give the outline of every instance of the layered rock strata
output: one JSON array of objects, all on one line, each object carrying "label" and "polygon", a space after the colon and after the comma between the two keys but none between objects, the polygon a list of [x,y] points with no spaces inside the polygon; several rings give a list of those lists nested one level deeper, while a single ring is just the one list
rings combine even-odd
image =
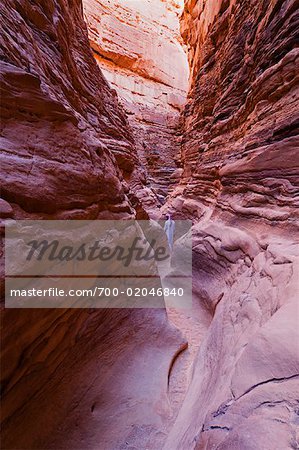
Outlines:
[{"label": "layered rock strata", "polygon": [[187,57],[182,47],[179,32],[179,23],[180,3],[176,1],[162,0],[143,0],[136,2],[100,0],[84,0],[85,19],[88,25],[90,42],[95,58],[112,87],[116,90],[125,109],[134,135],[141,166],[139,170],[143,175],[143,187],[140,183],[135,183],[137,193],[148,210],[163,202],[169,190],[179,173],[178,169],[180,153],[179,112],[185,101],[188,77]]},{"label": "layered rock strata", "polygon": [[198,354],[190,388],[164,449],[267,449],[296,448],[297,408],[299,377],[298,294],[298,217],[295,209],[298,189],[298,50],[295,45],[298,16],[295,1],[257,2],[188,0],[185,5],[181,27],[184,38],[189,48],[189,60],[191,67],[191,88],[184,114],[183,158],[184,166],[181,182],[168,202],[177,216],[196,218],[193,230],[194,250],[194,295],[213,315],[213,320]]},{"label": "layered rock strata", "polygon": [[[188,46],[192,77],[188,103],[183,115],[184,125],[181,180],[164,209],[172,209],[176,216],[194,218],[194,301],[200,302],[198,318],[209,329],[197,356],[189,389],[182,407],[169,435],[169,425],[174,415],[169,403],[180,404],[181,394],[168,401],[172,383],[185,383],[172,369],[180,364],[179,356],[186,345],[178,331],[170,326],[162,310],[10,310],[2,311],[2,356],[1,375],[3,387],[2,430],[4,447],[8,449],[59,448],[122,449],[126,448],[205,449],[213,448],[242,450],[296,448],[298,373],[298,253],[295,209],[297,148],[296,121],[298,57],[295,49],[296,2],[291,0],[267,2],[224,0],[187,0],[185,6],[181,31]],[[90,52],[80,2],[63,0],[30,2],[6,0],[2,2],[4,22],[3,108],[4,166],[1,214],[4,218],[129,218],[139,207],[137,195],[150,207],[156,207],[157,194],[163,197],[168,186],[160,182],[159,163],[175,160],[165,142],[172,145],[173,130],[167,134],[150,119],[150,132],[143,121],[146,111],[151,118],[157,101],[158,122],[165,119],[165,103],[155,95],[153,86],[174,91],[178,87],[157,64],[153,24],[145,35],[149,20],[143,2],[134,2],[134,8],[141,8],[139,19],[125,3],[100,2],[93,11],[103,8],[101,15],[91,18],[87,10],[91,42],[96,31],[98,49],[92,44],[112,83],[112,73],[126,109],[132,112],[130,122],[152,149],[156,132],[166,155],[150,169],[147,162],[142,183],[137,155],[144,161],[149,153],[138,144],[137,152],[126,119],[115,94],[104,79]],[[150,94],[144,95],[145,111],[137,98],[143,96],[120,74],[150,87]],[[138,57],[133,57],[132,44],[122,49],[120,37],[133,35]],[[140,35],[120,32],[125,25],[119,13],[136,30],[140,23]],[[172,265],[181,264],[180,245],[176,245]],[[145,179],[151,174],[158,193],[153,194]],[[199,326],[190,339],[202,339],[204,332]],[[147,56],[140,46],[145,39],[150,50]],[[167,98],[167,104],[178,107],[180,100]],[[186,330],[192,321],[186,316]],[[160,18],[153,22],[159,30]],[[186,245],[183,236],[178,244]]]},{"label": "layered rock strata", "polygon": [[[120,218],[134,217],[135,213],[128,185],[137,160],[137,154],[126,118],[115,93],[111,90],[94,60],[89,44],[80,1],[56,0],[21,1],[3,0],[2,5],[2,127],[1,218],[75,219]],[[79,309],[7,309],[1,308],[2,447],[8,449],[91,448],[112,449],[134,444],[157,446],[156,440],[165,435],[165,423],[172,413],[167,398],[167,378],[172,361],[181,345],[186,345],[179,332],[169,325],[164,309],[113,309],[109,310]],[[154,274],[153,268],[148,266],[148,274]]]},{"label": "layered rock strata", "polygon": [[131,173],[137,161],[136,152],[124,112],[118,104],[118,100],[95,63],[86,37],[86,27],[82,19],[82,5],[75,1],[71,15],[67,2],[56,3],[52,1],[46,3],[34,2],[13,2],[7,1],[2,4],[4,18],[2,38],[2,81],[1,110],[2,117],[1,196],[12,205],[16,217],[33,217],[42,212],[44,218],[97,218],[121,213],[125,218],[134,214],[126,196],[128,190],[122,175],[122,170]]}]

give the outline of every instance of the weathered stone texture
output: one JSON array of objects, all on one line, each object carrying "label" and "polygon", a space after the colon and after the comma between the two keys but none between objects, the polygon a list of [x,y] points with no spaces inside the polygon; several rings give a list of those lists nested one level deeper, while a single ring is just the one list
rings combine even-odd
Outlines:
[{"label": "weathered stone texture", "polygon": [[194,297],[204,304],[214,317],[195,364],[193,379],[179,416],[166,444],[165,449],[230,449],[239,450],[296,448],[296,420],[299,364],[298,305],[298,219],[296,208],[298,185],[298,50],[295,46],[295,36],[298,29],[297,3],[293,0],[268,2],[260,1],[201,1],[191,0],[186,2],[181,25],[183,36],[189,48],[189,61],[191,65],[191,87],[184,113],[183,170],[181,182],[173,193],[168,205],[177,216],[194,217]]},{"label": "weathered stone texture", "polygon": [[13,205],[16,217],[29,217],[42,213],[44,217],[64,218],[68,217],[91,218],[117,213],[128,217],[134,213],[126,197],[127,188],[120,170],[132,172],[137,156],[124,112],[118,104],[117,96],[111,90],[96,64],[88,44],[86,27],[82,19],[82,6],[78,0],[69,5],[67,1],[51,2],[20,2],[6,1],[2,2],[3,15],[2,50],[2,86],[1,105],[2,111],[1,196]]},{"label": "weathered stone texture", "polygon": [[176,170],[180,163],[180,111],[185,102],[188,79],[188,69],[187,58],[182,46],[182,42],[179,32],[179,21],[180,5],[178,1],[150,0],[141,0],[137,2],[98,0],[84,0],[84,11],[89,30],[90,43],[97,61],[112,87],[116,90],[128,116],[129,122],[133,130],[139,158],[142,166],[138,168],[144,183],[135,183],[135,192],[145,206],[147,210],[156,209],[159,204],[163,203],[170,188],[176,180]]},{"label": "weathered stone texture", "polygon": [[[136,215],[131,203],[145,213],[128,187],[138,158],[127,120],[115,94],[108,85],[94,59],[89,44],[80,0],[51,0],[23,1],[5,0],[1,3],[2,15],[2,113],[1,193],[0,214],[3,219],[35,218],[48,219],[66,219],[127,218]],[[154,448],[171,413],[167,396],[167,378],[172,361],[183,340],[178,330],[168,324],[164,309],[107,310],[55,309],[7,309],[1,308],[1,379],[2,391],[1,420],[2,447],[6,449],[109,449],[126,445],[126,441],[152,442]],[[154,274],[150,266],[147,274]],[[158,368],[153,378],[153,367]]]}]

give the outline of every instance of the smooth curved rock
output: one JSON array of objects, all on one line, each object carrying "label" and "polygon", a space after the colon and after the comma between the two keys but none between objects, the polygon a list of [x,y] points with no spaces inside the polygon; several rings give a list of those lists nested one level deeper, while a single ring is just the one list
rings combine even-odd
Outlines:
[{"label": "smooth curved rock", "polygon": [[175,217],[194,217],[193,237],[194,289],[195,298],[213,315],[213,320],[198,354],[191,384],[177,419],[165,445],[164,449],[230,449],[239,450],[296,448],[296,417],[299,382],[298,286],[299,261],[298,256],[298,218],[296,207],[298,180],[298,140],[296,127],[298,98],[298,52],[295,46],[296,1],[273,2],[203,1],[187,0],[181,25],[183,35],[189,47],[189,61],[191,65],[191,86],[188,103],[184,111],[183,168],[182,178],[170,198],[167,208],[172,210]]},{"label": "smooth curved rock", "polygon": [[[161,161],[168,165],[178,155],[174,137],[180,101],[176,94],[177,69],[157,63],[156,55],[165,55],[165,49],[156,49],[159,39],[153,42],[147,55],[141,42],[152,40],[155,12],[159,18],[157,27],[173,40],[163,16],[168,7],[172,15],[177,1],[155,0],[163,12],[143,10],[148,1],[129,1],[135,12],[123,0],[97,2],[104,10],[93,14],[89,36],[100,63],[105,65],[111,84],[123,92],[124,104],[132,119],[127,120],[115,93],[105,80],[92,57],[80,0],[3,1],[3,45],[3,166],[1,211],[5,218],[124,218],[147,215],[143,207],[157,211],[157,195],[147,180],[149,173],[158,185],[171,173],[176,186],[161,213],[172,211],[174,217],[193,218],[193,250],[194,300],[199,311],[195,318],[172,313],[175,324],[183,321],[194,354],[203,338],[196,358],[191,382],[182,407],[186,380],[176,371],[179,366],[188,372],[180,357],[188,346],[179,331],[169,324],[164,310],[3,310],[1,323],[3,404],[2,440],[6,449],[158,449],[278,450],[295,448],[298,423],[298,296],[299,262],[296,205],[298,142],[297,134],[298,54],[295,43],[297,13],[295,0],[266,2],[226,0],[186,0],[181,25],[182,34],[188,47],[191,76],[188,103],[183,113],[182,158],[166,174],[161,169]],[[183,236],[173,252],[173,266],[180,265],[180,246],[186,245]],[[150,153],[150,162],[142,172],[139,162]],[[135,40],[136,54],[125,37]],[[165,99],[159,96],[161,86],[165,87]],[[173,54],[173,42],[165,47]],[[133,140],[142,129],[136,147]],[[165,108],[177,113],[168,117]],[[128,30],[133,24],[136,29],[130,34]],[[85,0],[88,7],[96,2]]]},{"label": "smooth curved rock", "polygon": [[[130,178],[138,159],[132,135],[122,108],[96,64],[89,46],[81,2],[77,0],[51,0],[23,1],[3,0],[2,5],[2,47],[5,55],[2,70],[2,113],[3,149],[1,155],[1,217],[52,219],[67,219],[127,218],[146,214],[129,188]],[[112,449],[136,444],[156,446],[165,435],[168,420],[172,413],[167,397],[169,369],[179,348],[186,344],[179,331],[169,324],[164,309],[107,310],[55,309],[5,309],[1,307],[1,321],[2,447],[8,449]],[[148,275],[153,274],[149,266]]]}]

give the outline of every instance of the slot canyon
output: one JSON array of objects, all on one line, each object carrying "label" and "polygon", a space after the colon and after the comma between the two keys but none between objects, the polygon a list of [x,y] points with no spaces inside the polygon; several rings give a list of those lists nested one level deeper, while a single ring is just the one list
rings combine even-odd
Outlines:
[{"label": "slot canyon", "polygon": [[[1,372],[1,432],[3,449],[35,450],[279,450],[299,448],[299,320],[298,146],[298,0],[69,0],[2,0],[1,67],[1,187],[0,210],[2,238],[5,223],[20,220],[164,220],[168,213],[175,220],[192,220],[192,249],[193,309],[158,308],[80,309],[12,309],[4,307],[5,277],[3,245],[1,263]],[[179,247],[187,244],[183,235],[173,247],[172,265],[181,266]],[[148,276],[154,274],[152,265],[148,265]]]}]

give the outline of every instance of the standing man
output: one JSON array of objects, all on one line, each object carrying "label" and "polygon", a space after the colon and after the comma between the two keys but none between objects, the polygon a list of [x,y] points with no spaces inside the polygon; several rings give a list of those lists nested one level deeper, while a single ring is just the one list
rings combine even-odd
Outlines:
[{"label": "standing man", "polygon": [[173,219],[172,221],[170,214],[167,214],[167,219],[164,226],[164,230],[167,236],[169,248],[172,253],[173,247],[174,236],[175,228],[175,223]]}]

